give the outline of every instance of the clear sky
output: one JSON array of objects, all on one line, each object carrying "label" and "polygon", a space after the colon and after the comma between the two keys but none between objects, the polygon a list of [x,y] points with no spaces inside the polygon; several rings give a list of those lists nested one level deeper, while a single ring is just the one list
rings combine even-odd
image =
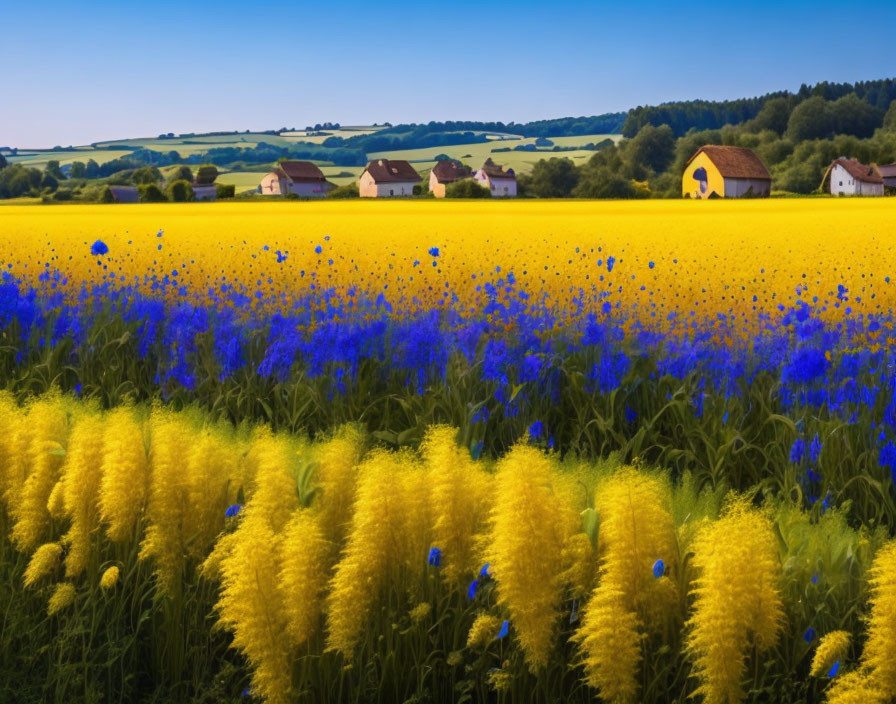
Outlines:
[{"label": "clear sky", "polygon": [[824,80],[853,81],[896,76],[896,63],[887,51],[896,28],[896,2],[873,0],[862,8],[843,0],[675,2],[564,2],[491,0],[406,3],[382,0],[300,3],[277,0],[168,0],[28,3],[0,0],[0,88],[0,146],[41,147],[77,145],[103,139],[152,136],[162,132],[275,129],[328,121],[355,124],[456,119],[521,121],[575,115],[591,115],[677,99],[746,97]]}]

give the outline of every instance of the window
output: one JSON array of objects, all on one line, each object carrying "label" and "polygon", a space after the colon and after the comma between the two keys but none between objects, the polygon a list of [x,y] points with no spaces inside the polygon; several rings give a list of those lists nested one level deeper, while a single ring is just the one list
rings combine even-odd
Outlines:
[{"label": "window", "polygon": [[841,186],[843,186],[843,182],[841,180],[839,183],[839,186],[843,187]]},{"label": "window", "polygon": [[390,189],[389,194],[391,196],[395,195],[394,194],[394,190]]}]

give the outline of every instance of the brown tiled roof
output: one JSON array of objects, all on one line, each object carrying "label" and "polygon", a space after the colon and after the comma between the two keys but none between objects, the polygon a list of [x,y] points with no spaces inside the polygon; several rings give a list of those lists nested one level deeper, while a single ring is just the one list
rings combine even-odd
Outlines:
[{"label": "brown tiled roof", "polygon": [[896,178],[896,164],[891,164],[887,165],[878,165],[877,170],[884,179]]},{"label": "brown tiled roof", "polygon": [[854,159],[839,158],[834,160],[829,168],[833,168],[833,166],[838,165],[842,167],[855,179],[863,182],[879,184],[884,183],[880,173],[873,167],[862,164]]},{"label": "brown tiled roof", "polygon": [[326,178],[318,166],[308,161],[283,161],[279,163],[277,171],[288,179],[293,182],[325,182]]},{"label": "brown tiled roof", "polygon": [[741,147],[712,145],[707,145],[700,148],[688,161],[688,165],[701,153],[705,153],[716,167],[723,178],[730,178],[764,180],[771,180],[770,174],[765,166],[756,154],[750,149]]},{"label": "brown tiled roof", "polygon": [[483,165],[482,170],[490,179],[496,179],[515,180],[515,174],[512,169],[504,170],[503,167],[494,163],[489,157]]},{"label": "brown tiled roof", "polygon": [[373,177],[374,181],[378,183],[395,182],[416,182],[420,181],[420,176],[408,162],[404,160],[396,160],[378,159],[369,163],[365,170]]},{"label": "brown tiled roof", "polygon": [[460,162],[453,160],[446,160],[444,159],[437,162],[431,170],[439,183],[448,183],[462,179],[467,178],[471,176],[471,168],[461,165]]}]

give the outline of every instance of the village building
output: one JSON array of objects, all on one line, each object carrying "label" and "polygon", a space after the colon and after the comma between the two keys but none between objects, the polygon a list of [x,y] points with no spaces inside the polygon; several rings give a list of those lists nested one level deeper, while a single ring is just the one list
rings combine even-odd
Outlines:
[{"label": "village building", "polygon": [[216,200],[216,188],[215,184],[203,184],[193,183],[192,186],[194,194],[194,199],[197,201],[212,201]]},{"label": "village building", "polygon": [[444,198],[446,195],[446,188],[449,184],[472,176],[472,172],[469,167],[461,165],[459,161],[448,159],[442,159],[437,162],[430,172],[429,185],[429,189],[436,198]]},{"label": "village building", "polygon": [[412,196],[414,187],[420,183],[421,177],[411,165],[406,160],[396,160],[378,159],[369,163],[362,173],[359,179],[359,196],[364,197],[385,197]]},{"label": "village building", "polygon": [[293,194],[303,197],[321,197],[336,187],[328,181],[318,166],[308,161],[283,161],[278,164],[276,169],[270,172],[263,177],[259,186],[259,192],[264,195],[282,195]]},{"label": "village building", "polygon": [[114,203],[135,203],[139,202],[139,193],[137,187],[127,186],[108,186],[109,192],[110,192]]},{"label": "village building", "polygon": [[829,181],[829,191],[833,195],[880,196],[884,195],[884,182],[880,172],[875,167],[862,164],[856,160],[840,157],[832,162],[826,171],[822,184]]},{"label": "village building", "polygon": [[891,164],[887,165],[881,165],[877,166],[878,173],[881,175],[885,189],[896,189],[896,164]]},{"label": "village building", "polygon": [[489,189],[493,197],[513,197],[517,195],[517,183],[515,174],[513,169],[509,168],[505,171],[502,166],[495,164],[489,157],[481,168],[475,172],[474,177],[477,183]]},{"label": "village building", "polygon": [[771,175],[761,160],[751,149],[731,146],[707,145],[700,148],[687,162],[682,179],[682,197],[702,199],[715,198],[766,197],[770,195],[771,187]]}]

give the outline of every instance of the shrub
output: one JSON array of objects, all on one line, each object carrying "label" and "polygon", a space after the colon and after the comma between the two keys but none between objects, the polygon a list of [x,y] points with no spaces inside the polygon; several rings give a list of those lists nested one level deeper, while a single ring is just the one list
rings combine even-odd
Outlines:
[{"label": "shrub", "polygon": [[173,202],[185,202],[194,200],[194,194],[192,186],[190,182],[184,179],[180,179],[174,181],[169,184],[166,190],[166,194],[169,200]]},{"label": "shrub", "polygon": [[327,194],[327,198],[343,199],[359,197],[359,185],[355,182],[351,182],[351,183],[335,188]]},{"label": "shrub", "polygon": [[138,187],[140,202],[147,202],[151,203],[166,202],[167,198],[157,184],[153,183],[148,183]]},{"label": "shrub", "polygon": [[231,184],[221,184],[215,183],[216,197],[217,199],[228,198],[233,198],[235,195],[235,185]]},{"label": "shrub", "polygon": [[210,185],[214,183],[218,175],[218,170],[216,166],[212,164],[205,164],[198,167],[195,176],[195,180],[197,184],[206,185]]},{"label": "shrub", "polygon": [[453,198],[489,198],[491,195],[489,189],[476,183],[473,179],[463,179],[450,184],[446,188],[446,197]]}]

